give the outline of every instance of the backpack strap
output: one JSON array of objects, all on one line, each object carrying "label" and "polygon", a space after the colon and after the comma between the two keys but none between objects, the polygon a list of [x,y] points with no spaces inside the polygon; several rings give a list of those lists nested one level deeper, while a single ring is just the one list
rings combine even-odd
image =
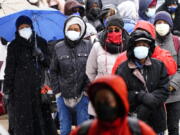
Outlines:
[{"label": "backpack strap", "polygon": [[180,47],[180,40],[178,36],[173,35],[173,40],[175,49],[178,54]]},{"label": "backpack strap", "polygon": [[87,135],[88,133],[88,131],[90,128],[93,120],[89,120],[85,122],[80,126],[80,129],[79,129],[77,134],[80,135]]},{"label": "backpack strap", "polygon": [[141,135],[141,130],[139,125],[138,120],[137,118],[128,117],[128,122],[130,129],[133,134],[134,135]]}]

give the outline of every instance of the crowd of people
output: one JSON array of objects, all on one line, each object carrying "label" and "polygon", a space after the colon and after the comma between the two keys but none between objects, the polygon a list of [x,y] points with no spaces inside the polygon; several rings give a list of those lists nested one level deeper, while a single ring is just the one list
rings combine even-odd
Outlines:
[{"label": "crowd of people", "polygon": [[[4,55],[0,55],[0,72],[1,89],[3,93],[3,102],[7,109],[9,124],[9,135],[58,135],[58,128],[61,135],[165,135],[165,131],[168,130],[168,135],[179,135],[180,105],[180,17],[180,5],[177,0],[165,0],[164,3],[157,8],[157,0],[123,0],[117,4],[103,4],[103,0],[39,0],[27,0],[30,4],[41,7],[46,6],[58,10],[66,16],[68,16],[64,24],[64,39],[48,42],[35,32],[32,20],[26,16],[19,16],[15,24],[16,28],[15,39],[8,43],[4,37],[0,37],[0,51]],[[72,130],[73,125],[78,126]]]}]

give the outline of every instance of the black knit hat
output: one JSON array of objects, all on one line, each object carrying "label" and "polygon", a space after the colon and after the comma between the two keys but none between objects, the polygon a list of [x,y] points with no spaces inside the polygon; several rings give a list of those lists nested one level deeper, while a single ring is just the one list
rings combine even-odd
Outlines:
[{"label": "black knit hat", "polygon": [[125,27],[124,26],[124,23],[120,15],[118,14],[111,16],[107,19],[107,27],[112,26],[117,26],[121,28]]},{"label": "black knit hat", "polygon": [[17,18],[16,23],[16,29],[18,29],[20,25],[25,24],[26,24],[30,25],[33,30],[33,23],[31,19],[29,17],[25,16],[21,16]]},{"label": "black knit hat", "polygon": [[168,6],[172,4],[177,4],[178,6],[178,0],[165,0],[165,4]]},{"label": "black knit hat", "polygon": [[171,17],[169,13],[165,11],[162,11],[158,12],[155,16],[155,18],[154,23],[155,25],[158,20],[163,20],[169,24],[172,29],[173,25],[173,22]]}]

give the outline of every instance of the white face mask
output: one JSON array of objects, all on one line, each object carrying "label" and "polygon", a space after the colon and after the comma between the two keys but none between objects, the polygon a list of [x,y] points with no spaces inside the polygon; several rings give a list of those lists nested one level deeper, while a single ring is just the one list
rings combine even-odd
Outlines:
[{"label": "white face mask", "polygon": [[134,50],[134,54],[136,58],[140,60],[146,58],[147,57],[149,52],[149,48],[144,46],[137,46],[139,47],[135,47]]},{"label": "white face mask", "polygon": [[152,17],[155,15],[156,9],[157,8],[148,8],[147,12],[146,10],[146,15],[151,18]]},{"label": "white face mask", "polygon": [[156,31],[160,36],[164,36],[168,34],[170,30],[170,26],[167,24],[156,24],[155,27]]},{"label": "white face mask", "polygon": [[67,30],[66,35],[68,38],[69,39],[72,41],[75,41],[79,39],[80,37],[80,32],[72,31],[68,31]]},{"label": "white face mask", "polygon": [[29,0],[29,2],[34,4],[38,2],[40,0]]},{"label": "white face mask", "polygon": [[24,28],[20,30],[19,31],[19,35],[24,38],[28,40],[31,36],[32,34],[32,30],[29,26],[28,28]]}]

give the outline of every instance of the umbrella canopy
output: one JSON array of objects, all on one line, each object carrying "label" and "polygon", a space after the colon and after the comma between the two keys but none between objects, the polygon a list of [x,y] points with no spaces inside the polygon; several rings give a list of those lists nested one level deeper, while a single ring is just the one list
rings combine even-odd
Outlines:
[{"label": "umbrella canopy", "polygon": [[37,10],[36,10],[24,10],[19,12],[0,18],[0,37],[2,37],[9,41],[12,41],[15,37],[16,28],[15,24],[18,17],[22,15],[23,15],[27,16],[31,18],[33,22],[34,30],[38,35],[44,38],[48,41],[53,40],[63,39],[64,38],[64,34],[63,30],[64,26],[64,21],[65,23],[66,18],[63,14],[58,11]]},{"label": "umbrella canopy", "polygon": [[13,13],[18,12],[22,10],[31,9],[37,9],[39,8],[30,4],[25,0],[0,0],[0,17],[6,16]]}]

